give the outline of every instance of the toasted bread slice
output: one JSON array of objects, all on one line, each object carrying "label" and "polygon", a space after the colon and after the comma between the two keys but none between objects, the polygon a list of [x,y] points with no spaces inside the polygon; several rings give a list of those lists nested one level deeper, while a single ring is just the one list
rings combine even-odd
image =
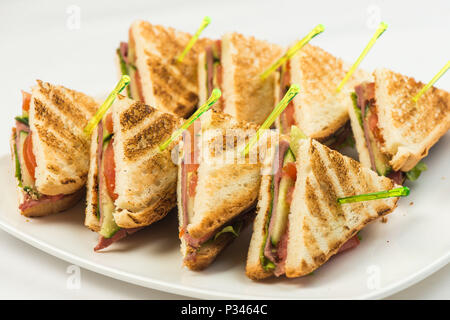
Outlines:
[{"label": "toasted bread slice", "polygon": [[97,158],[98,146],[98,130],[94,129],[91,136],[90,155],[90,163],[87,182],[86,187],[86,196],[85,223],[84,221],[85,226],[92,230],[96,232],[100,231],[101,226],[100,221],[97,215],[99,202],[99,193],[98,186],[99,182],[98,171],[99,171]]},{"label": "toasted bread slice", "polygon": [[[232,161],[223,161],[231,154],[244,147],[247,138],[256,132],[256,125],[234,119],[230,116],[212,110],[201,118],[202,128],[203,156],[198,169],[198,182],[194,204],[194,215],[187,228],[189,234],[195,238],[199,238],[213,231],[251,206],[256,200],[259,188],[260,178],[260,166],[257,161],[251,162],[247,156],[245,163],[238,164]],[[227,134],[236,136],[236,143],[227,147]]]},{"label": "toasted bread slice", "polygon": [[286,271],[286,277],[297,277],[309,274],[323,264],[332,256],[338,252],[339,248],[364,227],[369,223],[382,216],[391,212],[396,206],[398,198],[393,198],[338,205],[337,199],[341,197],[392,189],[396,186],[393,181],[387,178],[378,176],[375,172],[360,165],[357,161],[342,155],[311,139],[306,139],[300,142],[300,149],[296,162],[298,172],[289,219],[289,240],[287,248]]},{"label": "toasted bread slice", "polygon": [[[28,207],[24,209],[19,208],[25,201],[27,195],[23,188],[19,184],[19,182],[16,178],[16,182],[18,201],[19,213],[27,217],[40,217],[45,216],[67,210],[72,207],[83,197],[85,189],[81,188],[73,194],[66,195],[62,198],[58,200],[54,201],[44,201]],[[15,166],[15,148],[16,138],[15,140],[16,132],[14,128],[10,141],[10,144],[13,166]]]},{"label": "toasted bread slice", "polygon": [[[253,207],[256,200],[260,181],[260,163],[257,157],[253,159],[246,157],[245,163],[232,163],[226,160],[228,156],[241,149],[249,141],[243,139],[255,133],[257,126],[246,122],[236,120],[230,116],[211,109],[201,117],[201,158],[198,170],[198,181],[194,203],[194,216],[187,223],[187,231],[193,238],[202,238],[218,230],[233,219],[238,218],[242,223],[241,229],[250,224],[254,217],[254,209],[243,214],[243,212]],[[216,257],[235,237],[230,233],[223,233],[215,241],[209,241],[198,248],[194,248],[185,241],[183,226],[185,225],[182,202],[182,165],[180,156],[179,161],[177,194],[178,192],[178,208],[181,249],[184,259],[184,263],[190,270],[202,270],[212,263]],[[256,160],[254,165],[251,161]]]},{"label": "toasted bread slice", "polygon": [[84,134],[83,129],[99,107],[94,99],[82,93],[59,86],[55,86],[38,80],[37,85],[33,87],[29,113],[29,120],[32,136],[33,152],[35,156],[37,166],[35,171],[36,183],[36,189],[41,193],[47,195],[70,194],[75,192],[82,188],[86,182],[89,165],[89,138]]},{"label": "toasted bread slice", "polygon": [[247,37],[237,33],[228,33],[222,37],[221,62],[224,71],[222,77],[222,87],[224,102],[224,112],[231,115],[237,119],[260,124],[264,121],[273,109],[275,103],[274,96],[275,87],[274,84],[274,73],[264,80],[260,79],[260,74],[282,55],[282,49],[280,46],[256,39],[253,37]]},{"label": "toasted bread slice", "polygon": [[336,89],[350,67],[340,59],[335,57],[321,48],[307,44],[290,61],[290,68],[291,82],[300,85],[300,91],[294,99],[294,107],[295,111],[294,115],[297,126],[309,137],[323,141],[329,137],[345,124],[349,119],[348,110],[352,105],[352,101],[350,95],[354,90],[355,85],[367,80],[371,79],[370,74],[358,69],[347,82],[338,94]]},{"label": "toasted bread slice", "polygon": [[113,144],[116,169],[116,182],[115,193],[119,196],[115,202],[116,208],[114,218],[118,226],[125,228],[133,228],[148,225],[164,217],[176,204],[176,180],[177,174],[176,159],[172,159],[172,150],[178,141],[173,141],[167,149],[161,152],[158,146],[171,136],[174,130],[182,124],[182,119],[170,114],[161,112],[143,103],[119,96],[111,108],[114,130],[114,139]]},{"label": "toasted bread slice", "polygon": [[198,54],[205,51],[206,46],[210,44],[211,40],[205,38],[199,39],[191,49],[182,62],[175,61],[186,46],[192,35],[170,28],[151,24],[144,21],[135,21],[130,28],[129,50],[134,53],[135,57],[133,62],[139,74],[143,97],[146,104],[154,106],[164,112],[168,112],[183,117],[189,116],[194,110],[198,103],[198,85],[197,72]]},{"label": "toasted bread slice", "polygon": [[423,158],[427,155],[429,150],[450,128],[450,93],[446,91],[433,87],[426,91],[415,104],[411,99],[425,84],[416,81],[412,78],[396,73],[387,69],[378,69],[374,72],[375,84],[375,96],[378,119],[378,125],[384,140],[381,150],[391,156],[390,164],[394,170],[409,171]]}]

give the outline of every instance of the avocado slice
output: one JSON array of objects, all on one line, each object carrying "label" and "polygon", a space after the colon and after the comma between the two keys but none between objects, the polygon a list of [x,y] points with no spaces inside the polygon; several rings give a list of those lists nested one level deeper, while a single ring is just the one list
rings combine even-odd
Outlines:
[{"label": "avocado slice", "polygon": [[24,160],[23,151],[25,139],[28,137],[28,133],[24,131],[20,131],[19,134],[19,141],[17,150],[18,160],[20,164],[22,186],[27,186],[31,188],[35,187],[34,186],[34,179],[29,172]]},{"label": "avocado slice", "polygon": [[[277,246],[281,238],[285,231],[290,210],[290,206],[286,200],[287,194],[291,187],[293,187],[296,181],[287,176],[282,176],[280,181],[278,198],[276,204],[276,214],[271,236],[271,242],[273,246]],[[284,167],[289,163],[295,162],[295,157],[292,151],[288,149],[284,157],[283,166]]]},{"label": "avocado slice", "polygon": [[[113,200],[109,197],[105,183],[101,184],[99,189],[99,193],[101,193],[101,203],[98,204],[102,207],[102,214],[103,216],[101,228],[99,234],[106,238],[111,238],[120,228],[115,222],[113,214],[115,207]],[[103,174],[104,163],[104,159],[102,159],[101,169],[100,174]],[[103,148],[103,152],[104,152],[110,142],[104,144]]]}]

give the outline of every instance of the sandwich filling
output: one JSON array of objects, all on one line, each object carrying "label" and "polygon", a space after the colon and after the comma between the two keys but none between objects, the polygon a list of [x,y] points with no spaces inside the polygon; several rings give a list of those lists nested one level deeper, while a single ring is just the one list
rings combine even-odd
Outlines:
[{"label": "sandwich filling", "polygon": [[[260,260],[261,264],[266,271],[272,271],[275,276],[279,276],[285,274],[285,264],[287,256],[287,249],[289,238],[289,217],[291,204],[297,178],[296,156],[290,146],[289,142],[282,140],[279,145],[272,169],[273,174],[271,181],[271,201],[265,224],[263,244],[260,253]],[[338,252],[341,252],[356,247],[359,243],[359,238],[356,235],[343,245]]]},{"label": "sandwich filling", "polygon": [[[353,135],[351,130],[351,126],[349,120],[345,124],[334,133],[328,137],[321,139],[322,143],[335,150],[343,147],[347,145],[353,146]],[[280,132],[283,134],[289,134],[291,126],[298,126],[295,117],[295,109],[293,99],[285,109],[280,116]],[[283,66],[278,69],[280,76],[280,87],[278,101],[281,101],[289,89],[291,82],[291,68],[290,63],[288,60]]]},{"label": "sandwich filling", "polygon": [[119,48],[116,49],[116,53],[118,57],[120,66],[121,74],[130,76],[131,82],[127,89],[127,96],[132,99],[144,102],[144,98],[143,93],[140,75],[138,70],[135,64],[136,58],[134,47],[134,39],[130,30],[130,43],[125,42],[121,42]]},{"label": "sandwich filling", "polygon": [[[191,236],[187,230],[187,227],[194,216],[194,203],[198,179],[199,158],[194,137],[199,136],[200,126],[200,122],[197,122],[196,125],[191,125],[189,129],[183,134],[184,147],[183,152],[183,157],[181,161],[181,190],[182,220],[179,237],[184,239],[187,245],[199,250],[204,245],[212,243],[218,239],[222,234],[230,233],[237,237],[242,229],[247,223],[249,213],[255,207],[253,205],[246,209],[233,219],[224,225],[200,238],[195,238]],[[195,259],[196,251],[193,254],[189,254],[185,259]],[[186,138],[188,134],[190,139]]]},{"label": "sandwich filling", "polygon": [[[221,40],[216,40],[211,46],[207,47],[205,57],[206,61],[205,65],[206,73],[206,88],[207,96],[210,96],[214,88],[221,89],[222,84],[222,80],[223,70],[221,63]],[[223,99],[222,96],[216,104],[216,108],[218,107],[222,112],[224,108]]]},{"label": "sandwich filling", "polygon": [[97,218],[99,219],[101,227],[99,232],[100,236],[98,244],[94,249],[96,251],[104,249],[113,243],[137,231],[142,228],[133,228],[129,229],[121,228],[116,224],[113,214],[115,210],[114,202],[118,197],[115,191],[115,166],[113,142],[114,138],[112,118],[111,113],[106,117],[104,122],[100,122],[98,126],[98,136],[97,141],[98,145],[97,152],[98,178],[97,193],[98,197],[97,202]]},{"label": "sandwich filling", "polygon": [[23,211],[42,204],[55,202],[73,195],[71,194],[46,195],[39,192],[36,187],[35,182],[35,172],[37,165],[35,156],[33,152],[32,135],[29,125],[29,111],[31,99],[31,94],[26,92],[22,91],[23,98],[22,107],[22,115],[15,118],[17,127],[13,128],[14,143],[15,176],[17,179],[18,185],[24,192],[24,198],[22,202],[19,206],[19,210]]},{"label": "sandwich filling", "polygon": [[381,175],[386,176],[394,180],[394,182],[400,185],[404,183],[405,179],[416,180],[422,171],[426,170],[426,165],[420,162],[410,172],[393,171],[389,163],[391,159],[391,155],[387,154],[382,151],[382,147],[384,144],[384,139],[378,125],[378,118],[376,101],[375,96],[375,83],[370,83],[366,82],[355,87],[355,91],[352,95],[354,109],[356,113],[361,127],[364,133],[365,142],[368,149],[371,165],[371,169]]}]

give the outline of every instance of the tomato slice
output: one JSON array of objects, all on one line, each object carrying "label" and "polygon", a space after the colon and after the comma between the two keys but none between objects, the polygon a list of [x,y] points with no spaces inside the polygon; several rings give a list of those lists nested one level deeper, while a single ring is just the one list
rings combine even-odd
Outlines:
[{"label": "tomato slice", "polygon": [[33,149],[31,135],[31,131],[26,138],[24,142],[23,151],[23,155],[25,163],[25,164],[30,175],[34,180],[35,178],[35,169],[37,165],[36,162],[35,156],[33,152]]},{"label": "tomato slice", "polygon": [[282,172],[282,176],[286,176],[290,178],[295,181],[297,176],[297,171],[296,167],[295,162],[289,162],[283,167]]},{"label": "tomato slice", "polygon": [[105,121],[105,125],[106,129],[108,132],[109,133],[113,133],[113,128],[112,113],[110,113],[106,116]]},{"label": "tomato slice", "polygon": [[115,189],[115,162],[114,158],[113,139],[111,139],[108,144],[103,154],[103,162],[104,160],[103,168],[103,172],[108,193],[112,200],[116,200],[118,196],[114,191]]},{"label": "tomato slice", "polygon": [[30,107],[31,95],[31,94],[22,90],[22,95],[23,101],[22,106],[22,110],[28,112]]}]

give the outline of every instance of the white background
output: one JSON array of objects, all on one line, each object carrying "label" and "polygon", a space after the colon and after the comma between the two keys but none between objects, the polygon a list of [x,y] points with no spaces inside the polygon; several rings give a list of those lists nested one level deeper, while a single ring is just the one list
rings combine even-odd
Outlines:
[{"label": "white background", "polygon": [[[21,94],[19,89],[29,89],[35,79],[59,83],[95,96],[111,90],[116,81],[116,71],[113,64],[114,51],[119,41],[127,39],[128,26],[135,19],[139,18],[193,32],[198,26],[203,16],[210,15],[214,22],[204,31],[204,36],[217,37],[225,31],[237,31],[286,45],[298,39],[318,23],[323,23],[327,29],[324,34],[314,39],[314,43],[351,62],[356,58],[373,33],[379,20],[386,21],[390,27],[376,44],[362,64],[363,68],[387,67],[426,82],[447,62],[450,55],[449,24],[450,1],[244,1],[170,1],[123,1],[0,1],[0,37],[1,41],[0,60],[0,94],[2,101],[0,124],[0,155],[8,152],[8,140],[14,116],[20,113]],[[67,290],[66,285],[68,264],[41,252],[0,231],[0,298],[176,298],[176,296],[134,286],[82,270],[82,287],[78,290]],[[441,298],[450,299],[450,270],[449,265],[431,277],[394,297],[398,298]],[[80,23],[77,29],[70,19],[73,8],[80,8]],[[446,74],[437,85],[449,91],[450,77]],[[247,22],[250,15],[252,23]]]}]

